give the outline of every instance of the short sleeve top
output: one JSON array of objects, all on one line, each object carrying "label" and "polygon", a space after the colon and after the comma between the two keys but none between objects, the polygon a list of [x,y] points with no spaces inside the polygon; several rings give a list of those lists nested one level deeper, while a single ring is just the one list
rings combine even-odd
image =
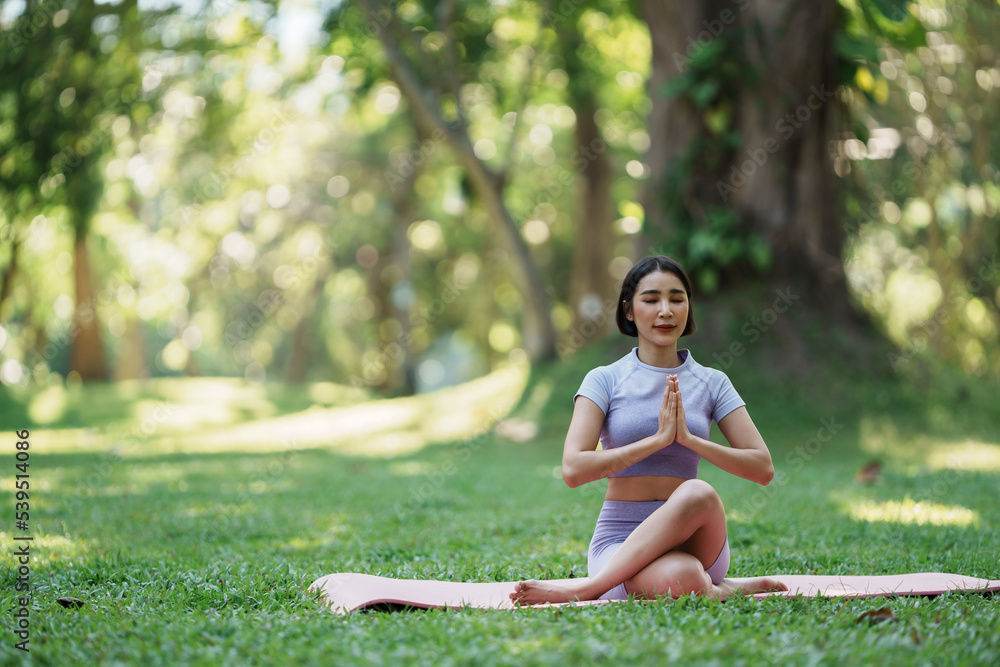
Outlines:
[{"label": "short sleeve top", "polygon": [[[695,361],[687,348],[678,350],[681,365],[675,368],[662,368],[640,362],[636,346],[632,351],[610,365],[595,368],[587,374],[574,398],[582,395],[594,401],[606,415],[601,435],[602,448],[610,449],[633,443],[656,433],[667,376],[676,374],[684,405],[686,422],[691,433],[708,440],[712,421],[718,422],[735,409],[745,404],[723,371],[705,367]],[[612,476],[617,477],[647,475],[674,476],[689,479],[696,478],[701,455],[675,442]]]}]

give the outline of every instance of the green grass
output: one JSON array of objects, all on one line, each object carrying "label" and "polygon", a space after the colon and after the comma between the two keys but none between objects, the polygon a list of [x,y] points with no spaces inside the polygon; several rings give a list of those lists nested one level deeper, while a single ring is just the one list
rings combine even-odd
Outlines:
[{"label": "green grass", "polygon": [[[535,369],[513,416],[539,425],[537,437],[516,443],[491,432],[480,438],[429,443],[393,458],[330,446],[197,451],[198,436],[210,430],[205,422],[191,431],[192,445],[176,451],[149,441],[120,457],[108,454],[111,443],[31,449],[32,585],[31,664],[349,664],[417,662],[421,664],[711,663],[726,664],[997,664],[1000,611],[996,597],[953,593],[935,598],[706,601],[702,599],[575,608],[504,611],[461,610],[333,615],[306,589],[315,578],[337,571],[476,582],[586,575],[586,549],[601,501],[603,482],[569,490],[555,474],[576,388],[588,368],[619,357],[628,341],[587,346],[565,362]],[[861,378],[838,367],[816,368],[807,383],[770,371],[763,347],[726,370],[745,399],[783,477],[765,488],[734,478],[703,462],[700,475],[717,487],[728,509],[733,577],[768,573],[861,574],[940,571],[1000,579],[1000,474],[995,382],[935,375],[933,391],[921,391],[906,377]],[[14,606],[13,447],[8,445],[2,487],[2,614],[9,629]],[[139,398],[102,388],[101,429],[124,428]],[[254,415],[269,417],[306,409],[314,400],[307,391],[269,388],[280,404],[256,406]],[[829,418],[843,426],[813,454],[802,448]],[[883,461],[881,479],[870,486],[854,481],[857,469],[874,457]],[[0,664],[28,664],[8,630],[0,644]],[[898,620],[873,625],[856,621],[861,612],[889,605]],[[86,410],[65,407],[57,425],[64,429],[88,427]],[[3,419],[6,433],[25,426],[29,408],[13,406]],[[902,506],[914,521],[864,519],[859,513],[882,513],[891,520]],[[937,464],[952,450],[965,452],[954,470]],[[87,601],[81,609],[64,609],[55,602],[66,595]]]}]

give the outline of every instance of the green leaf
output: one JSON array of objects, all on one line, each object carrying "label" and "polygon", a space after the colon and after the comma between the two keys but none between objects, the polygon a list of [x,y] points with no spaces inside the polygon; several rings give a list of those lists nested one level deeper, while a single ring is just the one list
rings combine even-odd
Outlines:
[{"label": "green leaf", "polygon": [[732,117],[732,108],[727,104],[720,104],[706,110],[704,116],[705,124],[714,135],[721,135],[729,128]]},{"label": "green leaf", "polygon": [[668,100],[685,95],[692,86],[694,82],[693,78],[686,73],[681,73],[667,80],[660,88],[658,92],[662,98]]},{"label": "green leaf", "polygon": [[714,293],[718,289],[719,277],[717,272],[714,268],[705,266],[698,271],[698,275],[697,284],[700,290],[705,293]]},{"label": "green leaf", "polygon": [[879,62],[877,42],[873,39],[869,38],[861,39],[850,37],[839,31],[834,37],[834,46],[835,50],[840,57],[852,61],[860,60],[870,62]]},{"label": "green leaf", "polygon": [[760,236],[755,234],[750,237],[747,242],[748,255],[753,265],[761,271],[765,272],[770,268],[772,260],[772,254],[771,249],[767,241]]},{"label": "green leaf", "polygon": [[859,118],[856,117],[852,119],[852,129],[856,137],[862,142],[867,144],[870,136],[870,131],[866,124]]},{"label": "green leaf", "polygon": [[691,92],[691,96],[695,103],[696,107],[700,109],[709,106],[715,100],[719,90],[719,83],[712,79],[698,83]]},{"label": "green leaf", "polygon": [[688,60],[690,69],[706,71],[713,70],[724,55],[726,49],[726,45],[723,39],[716,37],[700,48],[694,49]]},{"label": "green leaf", "polygon": [[895,22],[900,22],[905,20],[910,14],[907,8],[908,0],[870,0],[870,4],[884,17]]}]

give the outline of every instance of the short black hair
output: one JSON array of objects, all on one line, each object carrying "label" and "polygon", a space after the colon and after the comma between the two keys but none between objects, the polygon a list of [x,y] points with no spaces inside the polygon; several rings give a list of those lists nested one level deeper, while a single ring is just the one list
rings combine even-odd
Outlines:
[{"label": "short black hair", "polygon": [[689,304],[687,322],[681,337],[693,334],[696,330],[693,308],[691,301],[692,293],[691,281],[684,269],[673,259],[664,255],[646,256],[635,264],[624,278],[617,306],[616,319],[619,330],[627,336],[638,337],[638,333],[635,323],[626,318],[626,314],[630,308],[638,285],[642,278],[656,270],[671,273],[677,276],[686,290]]}]

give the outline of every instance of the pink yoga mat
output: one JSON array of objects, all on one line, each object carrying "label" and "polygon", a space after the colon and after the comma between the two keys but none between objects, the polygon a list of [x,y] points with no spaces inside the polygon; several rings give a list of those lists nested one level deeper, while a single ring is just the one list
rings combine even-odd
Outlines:
[{"label": "pink yoga mat", "polygon": [[[334,613],[341,614],[384,603],[424,608],[451,608],[466,607],[497,609],[515,609],[508,596],[514,589],[514,582],[485,583],[469,583],[427,580],[398,579],[355,573],[337,573],[319,577],[309,588],[323,592],[324,602]],[[1000,582],[946,573],[915,573],[894,575],[856,576],[771,575],[788,586],[789,591],[757,594],[757,598],[772,596],[837,597],[855,598],[902,595],[937,595],[950,591],[967,591],[986,592],[1000,590]],[[588,601],[580,603],[561,603],[565,605],[589,604],[607,604],[609,601]],[[746,581],[740,578],[730,578],[735,582]],[[560,583],[573,580],[552,580]]]}]

